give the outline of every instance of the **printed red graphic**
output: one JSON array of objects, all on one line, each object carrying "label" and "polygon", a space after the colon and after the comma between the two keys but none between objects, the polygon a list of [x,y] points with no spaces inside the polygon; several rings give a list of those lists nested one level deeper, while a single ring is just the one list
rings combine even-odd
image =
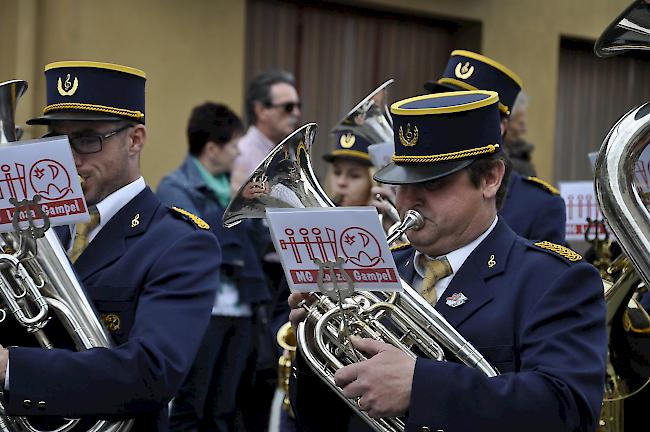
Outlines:
[{"label": "printed red graphic", "polygon": [[307,261],[313,262],[316,257],[324,261],[335,261],[338,254],[336,240],[335,230],[325,227],[326,239],[323,239],[321,228],[299,228],[297,236],[293,228],[286,228],[284,232],[288,237],[287,241],[283,239],[279,241],[281,247],[284,251],[290,247],[297,263],[303,263],[303,253],[307,252]]},{"label": "printed red graphic", "polygon": [[349,227],[341,233],[340,240],[341,251],[348,262],[360,267],[373,267],[384,261],[381,255],[381,251],[379,243],[375,237],[370,232],[363,228],[359,227]]},{"label": "printed red graphic", "polygon": [[7,199],[11,197],[14,197],[20,200],[27,198],[27,192],[25,172],[25,167],[23,164],[15,163],[13,173],[11,164],[6,163],[1,165],[0,166],[0,199]]},{"label": "printed red graphic", "polygon": [[50,200],[56,200],[61,199],[72,192],[70,178],[69,174],[63,165],[56,161],[49,159],[43,159],[36,162],[32,167],[30,171],[30,182],[34,192],[40,195],[45,199]]}]

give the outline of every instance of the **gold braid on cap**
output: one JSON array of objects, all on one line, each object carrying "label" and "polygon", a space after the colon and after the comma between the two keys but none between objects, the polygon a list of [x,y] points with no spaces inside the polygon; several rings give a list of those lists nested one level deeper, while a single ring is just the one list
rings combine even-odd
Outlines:
[{"label": "gold braid on cap", "polygon": [[453,160],[467,158],[485,154],[491,154],[496,152],[499,148],[499,144],[491,144],[486,146],[477,148],[448,153],[433,155],[418,155],[414,156],[408,155],[393,155],[392,158],[393,162],[422,163],[428,163]]},{"label": "gold braid on cap", "polygon": [[111,107],[101,105],[97,105],[78,103],[58,103],[56,104],[49,105],[44,109],[43,113],[46,114],[52,111],[59,110],[79,110],[101,112],[122,116],[129,117],[139,120],[145,116],[142,112]]}]

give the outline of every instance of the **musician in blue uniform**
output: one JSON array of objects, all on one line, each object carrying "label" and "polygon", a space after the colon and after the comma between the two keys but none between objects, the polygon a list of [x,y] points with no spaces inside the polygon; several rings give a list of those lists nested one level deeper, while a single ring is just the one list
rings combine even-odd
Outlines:
[{"label": "musician in blue uniform", "polygon": [[140,171],[140,158],[147,139],[145,124],[145,73],[137,69],[113,64],[75,61],[49,64],[45,69],[47,97],[44,115],[27,123],[49,125],[51,135],[68,135],[88,208],[91,213],[91,222],[58,231],[81,282],[114,342],[114,348],[95,348],[80,352],[59,348],[49,350],[29,347],[12,347],[0,350],[0,382],[4,382],[6,411],[8,415],[81,417],[88,419],[135,419],[132,431],[167,431],[167,405],[179,388],[193,361],[208,323],[219,281],[220,249],[218,241],[204,221],[186,210],[164,206],[145,183]]},{"label": "musician in blue uniform", "polygon": [[[566,206],[557,189],[543,180],[533,176],[524,176],[512,170],[508,186],[508,194],[499,213],[513,230],[519,235],[528,239],[545,240],[564,245],[566,241]],[[492,59],[474,52],[462,50],[456,50],[451,53],[450,59],[440,79],[425,83],[424,88],[432,93],[468,90],[487,90],[496,91],[499,95],[499,107],[501,119],[502,134],[504,134],[516,99],[523,85],[520,77],[507,67]]]},{"label": "musician in blue uniform", "polygon": [[193,109],[187,127],[189,153],[179,168],[163,178],[156,193],[164,203],[190,210],[206,220],[219,240],[223,253],[220,284],[213,308],[209,327],[191,371],[174,400],[170,417],[170,431],[194,430],[199,431],[226,432],[235,429],[236,396],[250,349],[253,330],[253,310],[260,302],[268,302],[270,298],[261,262],[256,252],[254,234],[250,220],[245,220],[230,229],[223,227],[222,219],[223,213],[231,198],[230,170],[238,153],[237,144],[244,131],[240,118],[225,105],[206,102]]},{"label": "musician in blue uniform", "polygon": [[[425,220],[423,228],[407,233],[411,244],[394,253],[401,277],[412,286],[500,372],[494,377],[456,361],[441,362],[422,357],[412,358],[391,345],[371,339],[353,339],[354,346],[365,353],[369,359],[340,368],[333,378],[344,395],[372,417],[403,416],[407,431],[595,431],[603,393],[607,342],[603,288],[598,272],[571,249],[546,241],[529,241],[515,234],[497,212],[504,198],[509,171],[508,159],[503,156],[497,93],[487,91],[474,91],[433,94],[408,99],[392,104],[395,144],[393,162],[375,174],[376,181],[398,185],[396,203],[402,217],[409,208],[418,211]],[[349,411],[309,368],[303,356],[298,356],[296,374],[291,387],[293,408],[305,430],[369,430],[359,417]],[[294,292],[289,299],[292,323],[296,324],[307,315],[299,303],[310,296]]]}]

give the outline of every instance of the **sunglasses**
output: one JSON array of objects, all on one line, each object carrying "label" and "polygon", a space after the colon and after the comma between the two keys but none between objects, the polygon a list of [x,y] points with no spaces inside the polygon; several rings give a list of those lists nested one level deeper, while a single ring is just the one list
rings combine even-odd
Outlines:
[{"label": "sunglasses", "polygon": [[267,108],[282,108],[285,113],[289,114],[293,112],[295,108],[301,109],[301,103],[299,102],[285,102],[287,103],[279,104],[272,104],[270,103],[266,104]]}]

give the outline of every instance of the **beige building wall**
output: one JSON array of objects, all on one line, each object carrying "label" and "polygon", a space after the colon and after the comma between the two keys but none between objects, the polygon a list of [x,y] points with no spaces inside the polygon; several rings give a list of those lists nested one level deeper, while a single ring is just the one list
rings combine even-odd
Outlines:
[{"label": "beige building wall", "polygon": [[[19,107],[17,122],[22,124],[27,118],[39,114],[44,103],[42,67],[49,62],[70,59],[114,62],[143,69],[147,74],[147,122],[150,138],[143,158],[143,171],[149,183],[155,186],[163,174],[178,165],[186,150],[184,129],[191,107],[206,100],[217,100],[228,104],[239,113],[243,111],[246,7],[246,0],[0,0],[0,14],[3,18],[0,35],[0,80],[19,78],[28,80],[31,88]],[[482,22],[482,52],[508,65],[521,76],[530,97],[528,139],[536,145],[534,160],[541,177],[555,181],[552,170],[560,36],[595,39],[609,22],[629,4],[628,0],[348,0],[350,4],[444,18],[473,20]],[[43,129],[27,128],[27,136],[37,136]]]},{"label": "beige building wall", "polygon": [[[23,125],[26,119],[40,114],[45,102],[43,68],[47,63],[63,60],[91,60],[123,64],[144,70],[147,75],[146,119],[149,136],[142,163],[145,179],[155,187],[161,177],[180,163],[187,150],[185,127],[192,107],[208,100],[224,102],[241,115],[244,81],[245,1],[203,0],[0,0],[0,15],[4,24],[0,28],[0,81],[17,78],[29,81],[28,92],[19,105],[16,122]],[[36,136],[44,132],[43,128],[27,127],[25,137]]]}]

